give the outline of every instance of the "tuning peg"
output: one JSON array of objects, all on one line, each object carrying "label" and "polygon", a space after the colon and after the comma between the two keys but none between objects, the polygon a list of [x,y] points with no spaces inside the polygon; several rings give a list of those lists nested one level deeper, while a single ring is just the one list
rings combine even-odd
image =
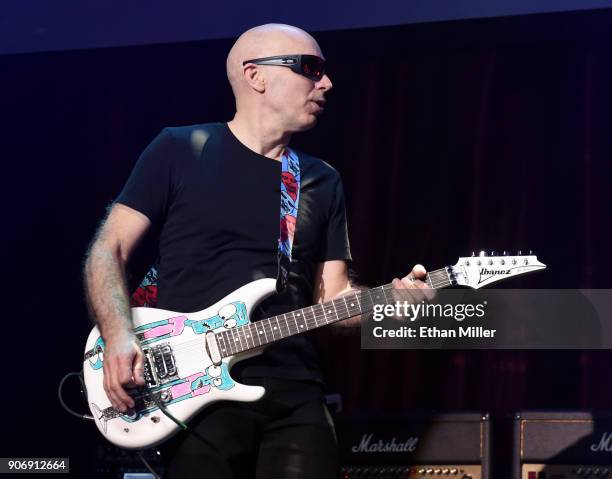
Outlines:
[{"label": "tuning peg", "polygon": [[492,256],[496,256],[496,252],[495,250],[491,250],[491,251],[490,255]]},{"label": "tuning peg", "polygon": [[529,254],[530,256],[533,255],[533,251],[531,250],[529,250]]},{"label": "tuning peg", "polygon": [[475,252],[473,251],[472,250],[471,257],[475,257]]},{"label": "tuning peg", "polygon": [[507,256],[507,252],[505,249],[502,254],[504,255],[502,256]]},{"label": "tuning peg", "polygon": [[483,250],[482,249],[479,253],[480,258],[481,257],[485,257],[486,255],[485,251]]},{"label": "tuning peg", "polygon": [[520,256],[522,255],[522,251],[520,250],[519,249],[517,255]]}]

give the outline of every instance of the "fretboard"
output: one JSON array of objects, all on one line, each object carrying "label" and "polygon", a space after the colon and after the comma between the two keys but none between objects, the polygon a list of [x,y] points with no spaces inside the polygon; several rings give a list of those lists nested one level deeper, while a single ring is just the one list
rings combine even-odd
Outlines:
[{"label": "fretboard", "polygon": [[[372,311],[375,304],[389,304],[394,302],[398,299],[393,294],[393,287],[390,283],[382,286],[366,290],[361,290],[330,301],[268,318],[242,326],[226,330],[216,334],[221,354],[225,357],[264,346],[279,340]],[[445,288],[453,284],[447,268],[443,268],[426,274],[425,282],[433,289]]]}]

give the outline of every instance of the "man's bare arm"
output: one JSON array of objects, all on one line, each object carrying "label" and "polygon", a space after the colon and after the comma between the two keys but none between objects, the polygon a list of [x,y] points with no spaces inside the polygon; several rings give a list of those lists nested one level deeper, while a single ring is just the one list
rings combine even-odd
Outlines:
[{"label": "man's bare arm", "polygon": [[85,286],[88,305],[105,341],[104,368],[104,388],[113,406],[122,411],[134,406],[134,401],[125,391],[124,386],[144,385],[142,352],[133,332],[125,271],[127,263],[134,249],[150,227],[150,220],[140,212],[121,204],[115,204],[99,230],[87,254],[84,271]]}]

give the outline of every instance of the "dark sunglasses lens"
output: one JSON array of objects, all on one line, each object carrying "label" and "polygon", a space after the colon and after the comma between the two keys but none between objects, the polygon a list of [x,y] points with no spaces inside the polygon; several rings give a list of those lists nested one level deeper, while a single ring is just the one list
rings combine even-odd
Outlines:
[{"label": "dark sunglasses lens", "polygon": [[323,76],[325,72],[325,61],[318,57],[314,56],[302,56],[302,73],[308,77],[316,80],[320,80]]}]

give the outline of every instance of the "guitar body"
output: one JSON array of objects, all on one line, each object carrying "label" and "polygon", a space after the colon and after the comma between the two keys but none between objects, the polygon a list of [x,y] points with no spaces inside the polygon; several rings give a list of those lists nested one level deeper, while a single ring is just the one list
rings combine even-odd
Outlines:
[{"label": "guitar body", "polygon": [[249,283],[230,294],[214,305],[202,311],[187,314],[152,308],[132,308],[134,329],[145,354],[145,379],[150,389],[141,388],[134,390],[132,395],[136,402],[135,409],[122,414],[113,408],[103,388],[103,357],[104,343],[97,327],[92,330],[86,343],[84,366],[84,376],[89,406],[99,431],[112,443],[128,449],[140,449],[152,447],[167,439],[181,428],[161,410],[150,394],[155,394],[158,400],[176,419],[185,422],[207,405],[220,400],[255,401],[263,397],[265,391],[263,387],[243,385],[234,381],[229,374],[231,367],[237,362],[260,353],[262,349],[249,351],[220,359],[214,364],[205,339],[207,334],[248,325],[251,312],[258,303],[275,292],[276,280],[267,278]]}]

